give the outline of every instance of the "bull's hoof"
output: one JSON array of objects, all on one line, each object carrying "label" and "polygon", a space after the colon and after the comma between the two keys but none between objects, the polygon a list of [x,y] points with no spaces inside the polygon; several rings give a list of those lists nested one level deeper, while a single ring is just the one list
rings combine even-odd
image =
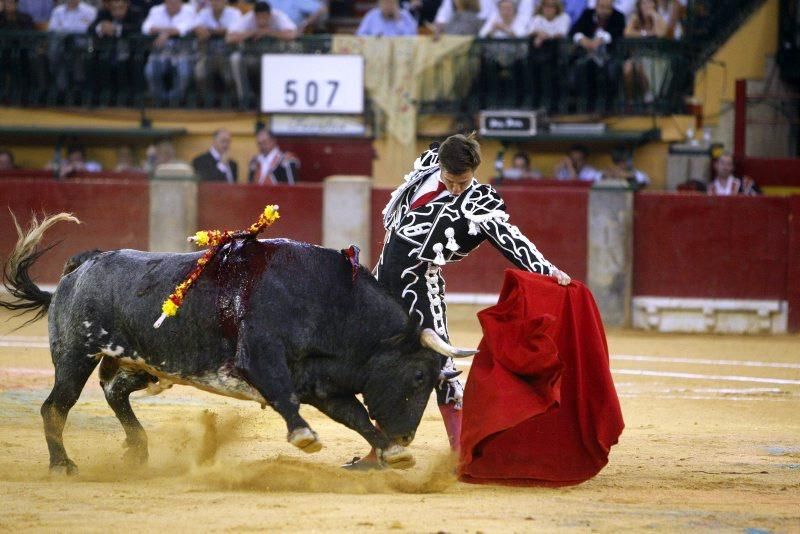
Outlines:
[{"label": "bull's hoof", "polygon": [[51,463],[49,469],[50,475],[61,476],[65,475],[70,476],[74,476],[78,474],[78,468],[76,464],[69,459],[65,459],[60,461],[56,463]]},{"label": "bull's hoof", "polygon": [[395,444],[390,446],[385,450],[381,451],[380,455],[381,459],[388,467],[396,469],[409,469],[415,465],[415,461],[412,454],[400,445]]},{"label": "bull's hoof", "polygon": [[358,457],[354,457],[352,460],[340,466],[344,469],[354,471],[364,471],[381,470],[385,468],[380,462],[372,460],[368,460]]},{"label": "bull's hoof", "polygon": [[322,444],[316,433],[306,426],[293,431],[289,434],[288,441],[295,446],[307,453],[312,453],[320,451],[322,448]]},{"label": "bull's hoof", "polygon": [[131,446],[123,453],[123,461],[126,465],[133,466],[140,466],[146,464],[148,461],[149,456],[147,446]]}]

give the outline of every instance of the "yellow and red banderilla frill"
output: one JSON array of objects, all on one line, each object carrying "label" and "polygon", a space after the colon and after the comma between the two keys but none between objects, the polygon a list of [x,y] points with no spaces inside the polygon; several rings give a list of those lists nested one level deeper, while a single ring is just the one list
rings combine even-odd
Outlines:
[{"label": "yellow and red banderilla frill", "polygon": [[198,260],[195,266],[189,274],[175,289],[164,302],[162,306],[162,313],[153,326],[158,329],[166,318],[175,316],[182,305],[188,291],[202,273],[209,261],[213,258],[223,245],[237,238],[253,238],[280,218],[279,205],[267,205],[260,215],[258,220],[245,231],[235,231],[205,230],[196,232],[195,236],[191,236],[187,239],[200,247],[211,247]]}]

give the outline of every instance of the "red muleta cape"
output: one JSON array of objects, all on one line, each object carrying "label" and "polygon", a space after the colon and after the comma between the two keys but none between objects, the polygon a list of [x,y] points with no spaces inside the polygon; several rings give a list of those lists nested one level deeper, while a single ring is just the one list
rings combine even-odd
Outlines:
[{"label": "red muleta cape", "polygon": [[567,287],[559,286],[553,278],[514,270],[507,270],[498,304],[478,313],[484,336],[472,364],[464,394],[463,423],[458,474],[465,482],[557,486],[578,484],[594,476],[607,464],[610,447],[616,443],[624,427],[620,406],[610,372],[608,350],[601,318],[591,293],[582,283],[574,281]]}]

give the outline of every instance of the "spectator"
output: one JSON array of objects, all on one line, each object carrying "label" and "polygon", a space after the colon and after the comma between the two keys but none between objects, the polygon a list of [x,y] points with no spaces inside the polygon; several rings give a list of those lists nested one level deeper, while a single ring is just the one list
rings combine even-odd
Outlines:
[{"label": "spectator", "polygon": [[297,180],[297,171],[300,165],[299,160],[291,153],[281,151],[276,140],[266,128],[262,128],[256,134],[256,142],[259,151],[249,162],[248,183],[260,185],[288,184],[293,185]]},{"label": "spectator", "polygon": [[647,174],[635,168],[633,164],[632,152],[624,147],[616,147],[612,152],[611,156],[613,164],[604,174],[603,178],[622,179],[627,180],[632,187],[643,188],[649,184],[650,180]]},{"label": "spectator", "polygon": [[554,174],[557,179],[564,180],[573,180],[596,181],[602,179],[602,173],[587,163],[588,153],[588,149],[582,145],[574,145],[570,148],[566,157],[558,164],[554,170]]},{"label": "spectator", "polygon": [[241,13],[238,9],[226,5],[226,0],[209,0],[209,5],[199,12],[195,21],[194,31],[201,48],[195,67],[195,77],[198,90],[206,106],[213,104],[213,88],[215,75],[220,77],[225,95],[231,93],[234,87],[225,38],[228,31],[237,26],[241,18]]},{"label": "spectator", "polygon": [[[442,32],[446,24],[450,21],[454,14],[455,8],[454,0],[443,0],[434,20],[434,31],[437,36]],[[478,16],[484,23],[495,14],[497,13],[497,7],[496,0],[479,0],[480,8]],[[520,0],[519,10],[518,11],[523,18],[527,13],[527,18],[519,23],[524,27],[527,23],[527,19],[532,15],[534,0]]]},{"label": "spectator", "polygon": [[34,30],[34,23],[32,17],[26,13],[22,12],[18,10],[17,0],[0,0],[0,6],[3,6],[3,10],[0,13],[0,30],[29,31]]},{"label": "spectator", "polygon": [[87,160],[85,149],[81,146],[77,145],[67,146],[67,153],[66,162],[57,162],[56,171],[60,179],[71,177],[80,172],[98,172],[102,171],[102,167],[98,162]]},{"label": "spectator", "polygon": [[16,168],[13,154],[9,149],[0,148],[0,171],[5,171],[12,170]]},{"label": "spectator", "polygon": [[49,21],[53,10],[54,4],[53,0],[19,0],[17,8],[20,13],[24,13],[30,16],[33,20],[36,29],[45,30]]},{"label": "spectator", "polygon": [[168,141],[164,140],[155,145],[150,145],[146,151],[145,170],[148,174],[153,174],[157,168],[159,166],[163,164],[176,163],[178,162],[173,145]]},{"label": "spectator", "polygon": [[48,27],[49,32],[67,34],[74,34],[85,33],[90,25],[96,17],[98,11],[93,6],[79,0],[67,0],[64,4],[57,6],[52,12]]},{"label": "spectator", "polygon": [[479,32],[479,37],[498,39],[504,39],[521,37],[525,35],[526,28],[517,17],[517,8],[515,3],[511,0],[499,0],[497,11],[488,18]]},{"label": "spectator", "polygon": [[110,0],[108,9],[101,9],[96,19],[89,28],[89,34],[97,37],[94,43],[95,53],[93,60],[95,76],[96,93],[103,95],[100,101],[106,101],[111,95],[115,95],[118,104],[128,104],[141,93],[141,88],[136,84],[140,77],[137,71],[141,67],[133,60],[129,42],[127,38],[139,31],[143,17],[139,9],[131,5],[128,0]]},{"label": "spectator", "polygon": [[[621,13],[626,17],[633,13],[636,7],[636,0],[613,0],[613,8]],[[586,8],[596,8],[597,0],[588,0]]]},{"label": "spectator", "polygon": [[[629,17],[624,35],[628,38],[664,37],[667,30],[666,23],[656,9],[656,0],[637,0],[635,11]],[[625,90],[627,105],[630,105],[632,100],[641,96],[645,104],[651,104],[655,99],[650,87],[647,73],[653,62],[633,57],[625,61],[623,68]]]},{"label": "spectator", "polygon": [[[164,105],[168,103],[177,104],[184,96],[190,81],[192,60],[190,43],[178,41],[178,37],[184,36],[193,29],[195,13],[192,7],[179,0],[165,0],[164,4],[153,6],[142,26],[142,33],[155,37],[145,69],[145,74],[151,94],[158,104]],[[165,77],[172,73],[172,84],[168,92],[164,86]]]},{"label": "spectator", "polygon": [[69,90],[79,90],[86,81],[83,55],[88,43],[85,35],[89,26],[95,19],[97,15],[96,8],[80,0],[67,0],[64,4],[57,6],[52,12],[48,28],[51,35],[48,47],[48,58],[50,69],[55,79],[55,87],[59,95],[63,95]]},{"label": "spectator", "polygon": [[537,169],[532,169],[529,156],[523,152],[518,152],[513,156],[511,168],[505,169],[504,168],[502,178],[505,179],[511,180],[536,178],[537,179],[542,177],[541,172]]},{"label": "spectator", "polygon": [[302,34],[318,25],[327,15],[328,10],[326,4],[317,0],[270,0],[271,7],[284,13],[294,22],[297,27],[298,33]]},{"label": "spectator", "polygon": [[207,181],[224,181],[232,184],[237,182],[238,176],[238,167],[235,160],[230,159],[229,155],[229,151],[231,143],[231,133],[226,129],[222,128],[214,131],[212,144],[209,150],[198,156],[192,162],[192,166],[200,179]]},{"label": "spectator", "polygon": [[397,0],[378,0],[378,6],[371,9],[366,13],[359,26],[356,32],[356,36],[373,36],[382,37],[410,36],[417,34],[417,22],[407,10],[401,9]]},{"label": "spectator", "polygon": [[443,25],[442,31],[446,34],[453,35],[478,35],[485,22],[480,17],[480,4],[479,0],[453,0],[455,9],[449,21]]},{"label": "spectator", "polygon": [[665,22],[666,27],[665,36],[672,39],[681,39],[683,34],[681,20],[687,4],[687,0],[657,0],[657,10]]},{"label": "spectator", "polygon": [[589,103],[597,103],[597,107],[609,106],[613,101],[618,87],[619,64],[613,57],[613,51],[617,42],[623,35],[625,27],[625,16],[613,8],[612,0],[597,0],[597,7],[593,9],[586,8],[571,30],[571,38],[577,46],[570,73],[570,84],[573,94],[579,98],[579,108],[590,107]]},{"label": "spectator", "polygon": [[559,90],[560,41],[569,33],[570,23],[569,15],[564,10],[561,0],[541,0],[537,8],[535,16],[531,20],[526,32],[530,36],[533,45],[531,49],[531,66],[533,74],[534,106],[538,107],[543,104],[545,108],[550,109],[554,108]]},{"label": "spectator", "polygon": [[714,165],[716,173],[716,178],[708,185],[707,194],[714,196],[725,196],[740,195],[753,196],[760,195],[761,191],[753,179],[747,176],[739,178],[734,175],[734,164],[732,156],[728,153],[723,153],[717,160]]},{"label": "spectator", "polygon": [[[226,40],[229,44],[239,44],[249,41],[256,41],[267,39],[294,40],[298,35],[296,25],[286,14],[277,9],[272,9],[269,3],[265,1],[260,1],[255,4],[254,10],[240,18],[237,24],[228,33]],[[261,57],[260,53],[250,52],[246,50],[236,50],[230,57],[233,80],[235,84],[237,96],[240,103],[246,107],[252,107],[254,95],[259,94],[260,89]],[[253,86],[257,88],[254,92]]]}]

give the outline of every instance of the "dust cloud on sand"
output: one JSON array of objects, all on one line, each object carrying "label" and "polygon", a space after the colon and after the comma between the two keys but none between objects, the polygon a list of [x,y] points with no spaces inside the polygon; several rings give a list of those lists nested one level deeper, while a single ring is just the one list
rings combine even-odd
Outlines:
[{"label": "dust cloud on sand", "polygon": [[311,457],[307,460],[281,456],[270,460],[235,462],[217,457],[217,453],[225,443],[235,441],[237,429],[242,427],[243,421],[229,414],[224,418],[206,409],[201,415],[200,420],[204,430],[200,446],[196,453],[196,465],[188,474],[193,483],[217,490],[238,490],[272,492],[333,493],[351,494],[400,493],[418,494],[440,493],[456,482],[455,472],[456,460],[455,455],[443,454],[433,459],[430,465],[421,472],[413,470],[406,471],[386,470],[366,472],[348,471],[336,466],[322,465]]}]

